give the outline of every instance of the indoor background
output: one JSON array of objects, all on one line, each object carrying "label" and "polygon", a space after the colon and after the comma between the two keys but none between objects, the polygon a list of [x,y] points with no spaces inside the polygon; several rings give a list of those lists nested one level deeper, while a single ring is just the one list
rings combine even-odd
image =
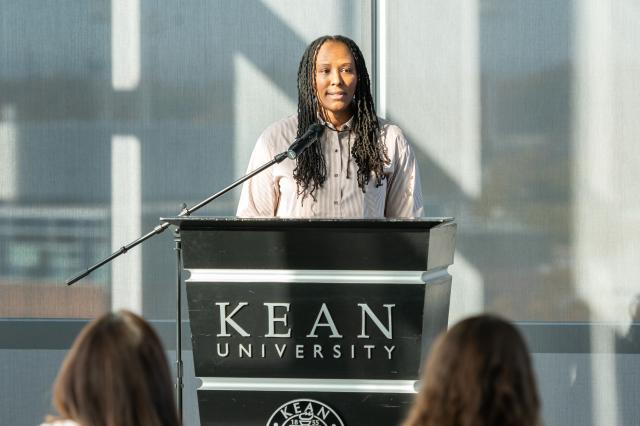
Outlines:
[{"label": "indoor background", "polygon": [[[109,309],[125,307],[141,313],[155,325],[175,360],[175,252],[171,232],[157,236],[69,288],[64,281],[156,226],[160,217],[176,216],[182,203],[195,204],[243,174],[257,136],[271,122],[297,112],[297,65],[308,42],[323,34],[343,34],[355,40],[363,50],[373,82],[378,114],[400,125],[416,151],[420,164],[426,216],[452,216],[458,222],[450,322],[479,311],[492,311],[518,323],[532,350],[547,425],[610,426],[637,424],[640,413],[640,122],[640,4],[635,0],[454,0],[284,1],[8,0],[0,2],[0,393],[0,423],[35,426],[50,412],[51,383],[71,342],[86,321]],[[187,322],[185,321],[185,424],[198,420]],[[236,190],[199,211],[199,215],[233,216],[239,194]]]}]

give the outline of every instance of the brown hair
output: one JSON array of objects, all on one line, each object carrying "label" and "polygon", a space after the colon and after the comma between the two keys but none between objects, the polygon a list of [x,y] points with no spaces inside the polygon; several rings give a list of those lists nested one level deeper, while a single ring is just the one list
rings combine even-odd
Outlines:
[{"label": "brown hair", "polygon": [[93,321],[82,330],[64,361],[54,386],[53,404],[63,418],[73,420],[84,426],[178,426],[179,422],[167,360],[160,339],[148,323],[142,317],[127,311],[106,314]]},{"label": "brown hair", "polygon": [[540,403],[530,357],[524,340],[516,328],[505,320],[489,315],[480,315],[463,320],[437,339],[427,360],[421,387],[410,413],[403,426],[495,426],[535,426],[539,424]]}]

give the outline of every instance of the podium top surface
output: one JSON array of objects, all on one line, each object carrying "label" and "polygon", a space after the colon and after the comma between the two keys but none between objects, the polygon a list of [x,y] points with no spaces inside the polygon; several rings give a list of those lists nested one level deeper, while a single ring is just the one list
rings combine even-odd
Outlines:
[{"label": "podium top surface", "polygon": [[452,218],[382,219],[319,219],[286,219],[206,217],[176,217],[160,219],[178,227],[184,255],[184,266],[188,269],[226,269],[373,270],[425,271],[450,265],[453,261],[456,225]]},{"label": "podium top surface", "polygon": [[343,228],[364,227],[372,229],[401,229],[412,228],[429,229],[447,223],[453,223],[454,219],[450,217],[440,217],[404,219],[397,218],[383,219],[352,219],[330,218],[313,219],[287,218],[249,218],[227,217],[184,216],[182,217],[174,217],[160,218],[161,222],[166,222],[184,229],[221,228],[252,228],[256,227],[265,228],[295,228],[300,227],[307,228],[311,227],[318,228]]}]

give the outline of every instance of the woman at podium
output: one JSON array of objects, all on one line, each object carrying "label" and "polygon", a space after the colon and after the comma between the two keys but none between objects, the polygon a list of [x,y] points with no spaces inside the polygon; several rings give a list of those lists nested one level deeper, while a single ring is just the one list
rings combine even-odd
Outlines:
[{"label": "woman at podium", "polygon": [[361,51],[353,41],[343,36],[323,36],[313,41],[304,52],[298,70],[298,112],[269,126],[259,137],[250,159],[248,170],[254,170],[288,149],[291,142],[300,137],[315,123],[323,124],[322,131],[317,140],[293,160],[288,159],[255,176],[244,184],[237,211],[238,217],[269,217],[308,218],[319,217],[349,218],[420,217],[424,208],[418,167],[413,150],[399,127],[376,116],[367,69]]}]

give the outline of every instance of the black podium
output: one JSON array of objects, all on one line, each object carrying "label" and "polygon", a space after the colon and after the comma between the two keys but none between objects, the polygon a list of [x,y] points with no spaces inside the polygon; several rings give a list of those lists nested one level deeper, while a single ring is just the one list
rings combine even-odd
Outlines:
[{"label": "black podium", "polygon": [[402,220],[288,220],[205,218],[192,217],[165,219],[178,227],[182,244],[195,371],[202,382],[198,392],[201,425],[335,426],[342,425],[396,425],[404,417],[415,393],[421,362],[433,338],[447,326],[451,280],[447,267],[453,263],[456,224],[450,218]]}]

